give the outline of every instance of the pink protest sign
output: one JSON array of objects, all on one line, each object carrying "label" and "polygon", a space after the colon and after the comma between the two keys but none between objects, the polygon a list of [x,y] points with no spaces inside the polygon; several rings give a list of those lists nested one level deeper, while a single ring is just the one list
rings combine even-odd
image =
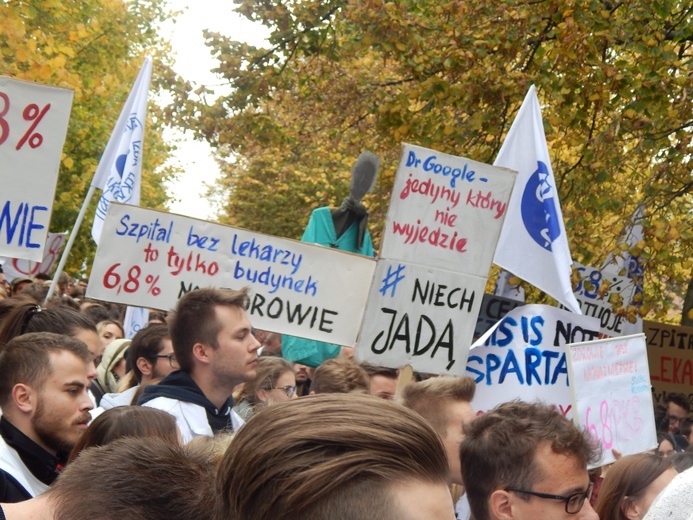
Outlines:
[{"label": "pink protest sign", "polygon": [[2,189],[0,193],[0,254],[7,257],[42,262],[56,186],[62,150],[65,139],[73,96],[73,91],[0,77],[0,176],[2,180]]},{"label": "pink protest sign", "polygon": [[596,467],[615,461],[612,450],[617,450],[625,455],[643,452],[655,448],[657,444],[645,334],[634,335],[572,344],[567,346],[569,376],[574,410],[573,419],[577,425],[584,427],[603,447],[602,457]]}]

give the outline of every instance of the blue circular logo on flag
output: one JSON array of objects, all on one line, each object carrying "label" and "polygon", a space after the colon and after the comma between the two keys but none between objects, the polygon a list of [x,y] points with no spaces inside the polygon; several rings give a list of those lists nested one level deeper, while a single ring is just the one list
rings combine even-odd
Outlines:
[{"label": "blue circular logo on flag", "polygon": [[554,194],[554,188],[550,183],[547,165],[541,161],[537,161],[537,169],[531,176],[527,183],[522,197],[521,210],[522,220],[527,231],[534,241],[543,248],[550,252],[552,251],[551,245],[560,235],[560,227],[557,210],[557,204]]}]

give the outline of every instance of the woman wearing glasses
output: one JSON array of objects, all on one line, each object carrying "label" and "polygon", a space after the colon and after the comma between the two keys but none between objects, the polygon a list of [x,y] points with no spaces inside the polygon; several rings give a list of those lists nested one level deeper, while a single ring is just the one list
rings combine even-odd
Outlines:
[{"label": "woman wearing glasses", "polygon": [[246,421],[260,409],[269,405],[289,400],[296,397],[296,378],[294,370],[291,364],[282,358],[271,356],[263,356],[258,359],[256,378],[252,381],[246,382],[237,399],[238,403],[233,409]]}]

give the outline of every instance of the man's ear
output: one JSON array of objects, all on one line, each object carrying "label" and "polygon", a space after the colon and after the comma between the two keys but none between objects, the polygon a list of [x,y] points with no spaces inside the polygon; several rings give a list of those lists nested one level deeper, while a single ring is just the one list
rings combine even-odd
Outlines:
[{"label": "man's ear", "polygon": [[11,395],[15,407],[21,412],[30,414],[35,410],[38,402],[38,396],[36,391],[31,387],[22,383],[18,383],[13,387]]},{"label": "man's ear", "polygon": [[209,355],[209,351],[211,347],[202,343],[195,343],[192,349],[192,353],[195,358],[201,362],[206,364],[210,364],[211,362]]},{"label": "man's ear", "polygon": [[148,376],[152,376],[154,364],[147,359],[143,357],[139,357],[136,362],[136,364],[142,375]]},{"label": "man's ear", "polygon": [[499,489],[494,491],[489,498],[488,504],[490,515],[493,518],[500,520],[509,520],[513,519],[512,502],[514,497],[511,496],[509,492]]}]

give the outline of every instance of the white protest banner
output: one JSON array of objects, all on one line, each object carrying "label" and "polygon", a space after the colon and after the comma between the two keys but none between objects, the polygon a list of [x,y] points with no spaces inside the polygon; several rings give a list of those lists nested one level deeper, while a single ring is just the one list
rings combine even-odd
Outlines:
[{"label": "white protest banner", "polygon": [[48,233],[44,249],[43,258],[41,263],[22,259],[12,258],[4,258],[0,257],[0,263],[3,263],[3,267],[6,277],[10,280],[17,278],[31,278],[39,273],[47,274],[52,270],[60,255],[65,243],[68,234],[64,232],[62,233]]},{"label": "white protest banner", "polygon": [[490,267],[516,176],[515,172],[409,144],[404,144],[393,188],[380,257],[425,265],[431,267],[464,273],[487,278]]},{"label": "white protest banner", "polygon": [[632,280],[625,276],[621,276],[614,272],[608,272],[574,262],[580,281],[574,291],[575,296],[584,315],[595,317],[600,320],[600,329],[603,335],[607,337],[621,336],[625,334],[624,328],[627,322],[626,318],[613,313],[612,297],[616,296],[620,297],[626,306],[631,299],[636,288]]},{"label": "white protest banner", "polygon": [[65,139],[74,91],[0,77],[0,176],[2,183],[0,194],[0,256],[41,262],[48,231],[63,146]]},{"label": "white protest banner", "polygon": [[253,327],[343,345],[354,345],[361,320],[375,266],[375,260],[358,255],[157,211],[111,202],[92,269],[86,296],[135,306],[166,310],[171,309],[185,292],[201,287],[251,288],[251,302],[248,311]]},{"label": "white protest banner", "polygon": [[366,313],[358,344],[358,358],[380,366],[399,367],[409,364],[421,372],[454,375],[464,375],[468,349],[477,321],[486,282],[485,278],[431,268],[409,263],[380,259],[378,264],[369,296]]},{"label": "white protest banner", "polygon": [[471,404],[475,410],[484,412],[502,403],[515,399],[531,402],[538,400],[554,406],[570,419],[572,412],[572,402],[569,388],[565,344],[594,339],[599,335],[599,323],[596,319],[546,305],[525,305],[509,311],[502,320],[474,343],[470,351],[466,369],[468,375],[476,380],[476,394]]},{"label": "white protest banner", "polygon": [[576,424],[585,428],[603,446],[602,457],[595,467],[610,463],[615,460],[611,450],[615,449],[626,455],[643,452],[656,448],[657,442],[645,334],[634,335],[572,344],[567,346],[569,375],[571,383],[571,392],[574,409],[573,419]]},{"label": "white protest banner", "polygon": [[442,374],[463,374],[494,252],[515,178],[515,172],[404,143],[391,198],[378,268],[370,293],[358,342],[357,357],[379,365],[397,368],[409,364],[418,371]]}]

